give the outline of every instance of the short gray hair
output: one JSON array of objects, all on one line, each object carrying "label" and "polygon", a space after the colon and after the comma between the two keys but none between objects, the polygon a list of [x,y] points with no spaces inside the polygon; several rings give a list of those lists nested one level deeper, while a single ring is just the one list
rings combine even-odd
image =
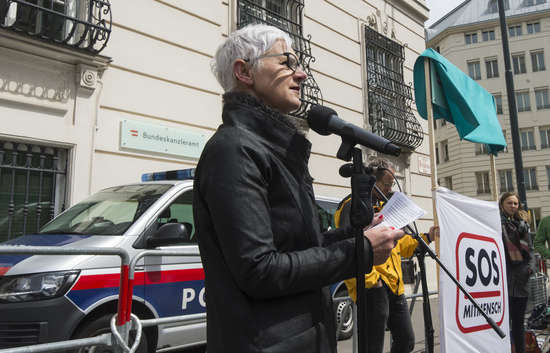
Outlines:
[{"label": "short gray hair", "polygon": [[287,33],[276,27],[263,24],[252,24],[244,27],[231,33],[224,42],[219,46],[211,63],[211,69],[215,77],[225,92],[233,91],[236,86],[237,80],[233,71],[233,65],[236,60],[243,59],[241,60],[251,59],[251,65],[256,68],[259,67],[259,61],[252,60],[266,54],[277,41],[284,41],[288,48],[292,48],[293,42]]},{"label": "short gray hair", "polygon": [[367,167],[372,167],[374,170],[373,174],[379,181],[384,176],[385,170],[378,171],[380,170],[376,169],[380,167],[383,168],[388,169],[393,172],[395,168],[394,164],[389,160],[385,158],[380,157],[375,159],[368,163]]}]

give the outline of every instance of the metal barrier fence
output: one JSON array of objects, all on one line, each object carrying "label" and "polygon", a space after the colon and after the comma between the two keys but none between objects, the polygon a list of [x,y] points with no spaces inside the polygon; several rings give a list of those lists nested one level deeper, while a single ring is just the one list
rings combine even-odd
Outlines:
[{"label": "metal barrier fence", "polygon": [[[0,246],[0,254],[11,255],[88,255],[119,256],[121,260],[120,280],[117,313],[111,321],[111,333],[104,334],[94,337],[55,342],[15,348],[0,349],[0,353],[23,353],[52,352],[99,345],[115,346],[115,353],[134,353],[139,344],[143,327],[148,327],[162,324],[202,319],[206,318],[206,313],[202,314],[186,315],[140,321],[138,317],[130,313],[131,309],[133,293],[133,283],[136,265],[139,260],[146,256],[200,256],[199,251],[183,251],[145,250],[135,255],[130,263],[128,254],[124,249],[118,248],[64,248],[43,246]],[[128,346],[130,331],[136,329],[136,337],[131,347]]]},{"label": "metal barrier fence", "polygon": [[[129,270],[129,283],[133,283],[137,262],[142,258],[148,256],[200,256],[200,252],[197,250],[183,250],[177,251],[155,250],[145,250],[134,256],[130,263]],[[175,316],[163,318],[142,320],[138,322],[143,327],[147,327],[170,323],[188,321],[206,318],[206,313],[198,314]],[[130,285],[130,291],[129,296],[131,299],[132,295],[133,285]],[[131,311],[131,300],[129,306],[128,315]],[[131,327],[130,330],[135,328]],[[126,340],[127,336],[125,336]]]},{"label": "metal barrier fence", "polygon": [[[145,250],[135,255],[130,262],[128,253],[124,249],[116,248],[70,248],[26,246],[0,246],[0,254],[15,255],[87,255],[120,256],[121,262],[118,307],[117,313],[111,321],[111,333],[104,334],[94,337],[78,339],[5,349],[0,349],[0,353],[26,353],[51,352],[97,345],[115,346],[115,353],[134,353],[140,342],[142,328],[178,322],[205,319],[207,313],[168,317],[164,318],[141,320],[131,313],[135,269],[139,260],[147,256],[200,256],[199,250],[181,250],[177,251],[157,250]],[[412,299],[410,310],[412,315],[415,299],[423,294],[417,293],[419,281],[418,277],[413,295],[407,295],[407,299]],[[334,302],[346,301],[346,305],[353,305],[354,319],[357,315],[356,307],[349,297],[334,298]],[[128,346],[130,330],[136,330],[136,337],[131,347]],[[353,353],[357,350],[356,343],[354,338]],[[337,333],[339,333],[343,323],[340,321]],[[354,325],[354,335],[356,338],[356,326]],[[438,292],[429,292],[430,296]]]}]

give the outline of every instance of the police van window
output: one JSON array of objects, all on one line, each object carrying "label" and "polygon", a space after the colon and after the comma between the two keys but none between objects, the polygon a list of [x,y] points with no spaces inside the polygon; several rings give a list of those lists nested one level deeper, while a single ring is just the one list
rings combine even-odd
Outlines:
[{"label": "police van window", "polygon": [[123,235],[130,226],[161,196],[169,189],[170,185],[131,185],[105,189],[91,196],[67,210],[42,228],[39,234],[72,234],[95,235]]},{"label": "police van window", "polygon": [[322,232],[333,229],[335,229],[334,217],[338,204],[339,203],[333,202],[320,200],[316,200],[317,205],[318,213],[320,228]]},{"label": "police van window", "polygon": [[181,195],[167,208],[162,211],[157,220],[158,228],[168,223],[181,223],[185,225],[188,231],[190,231],[190,240],[184,244],[196,244],[197,240],[195,236],[192,208],[192,191],[187,191]]}]

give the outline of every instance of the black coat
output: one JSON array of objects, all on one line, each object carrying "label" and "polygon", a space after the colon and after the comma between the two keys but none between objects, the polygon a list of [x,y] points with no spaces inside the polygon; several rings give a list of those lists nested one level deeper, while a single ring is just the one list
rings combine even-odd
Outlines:
[{"label": "black coat", "polygon": [[531,269],[533,275],[536,271],[534,252],[534,248],[530,239],[529,232],[529,224],[521,219],[521,227],[515,227],[508,221],[506,216],[501,215],[501,220],[503,236],[514,238],[518,237],[527,239],[529,254],[525,253],[523,262],[519,263],[513,263],[510,259],[509,255],[506,256],[506,265],[508,289],[508,295],[511,297],[518,297],[529,298],[531,291],[531,287],[529,269]]},{"label": "black coat", "polygon": [[[207,313],[207,349],[208,353],[229,352],[235,353],[258,352],[336,352],[336,331],[331,294],[328,285],[354,276],[356,259],[352,228],[346,228],[320,234],[311,177],[307,165],[310,153],[310,144],[306,138],[270,114],[267,106],[251,107],[249,103],[225,103],[223,111],[223,123],[205,146],[196,170],[194,193],[194,210],[196,231],[205,273],[205,293]],[[368,273],[372,265],[372,252],[369,241],[365,240],[365,255]]]}]

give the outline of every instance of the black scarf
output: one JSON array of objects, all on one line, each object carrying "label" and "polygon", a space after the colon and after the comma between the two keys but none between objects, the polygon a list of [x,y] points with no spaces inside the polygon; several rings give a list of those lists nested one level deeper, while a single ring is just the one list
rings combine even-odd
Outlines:
[{"label": "black scarf", "polygon": [[508,257],[512,263],[521,263],[529,260],[530,256],[528,243],[529,231],[529,227],[526,221],[508,216],[502,212],[501,216],[503,240]]}]

